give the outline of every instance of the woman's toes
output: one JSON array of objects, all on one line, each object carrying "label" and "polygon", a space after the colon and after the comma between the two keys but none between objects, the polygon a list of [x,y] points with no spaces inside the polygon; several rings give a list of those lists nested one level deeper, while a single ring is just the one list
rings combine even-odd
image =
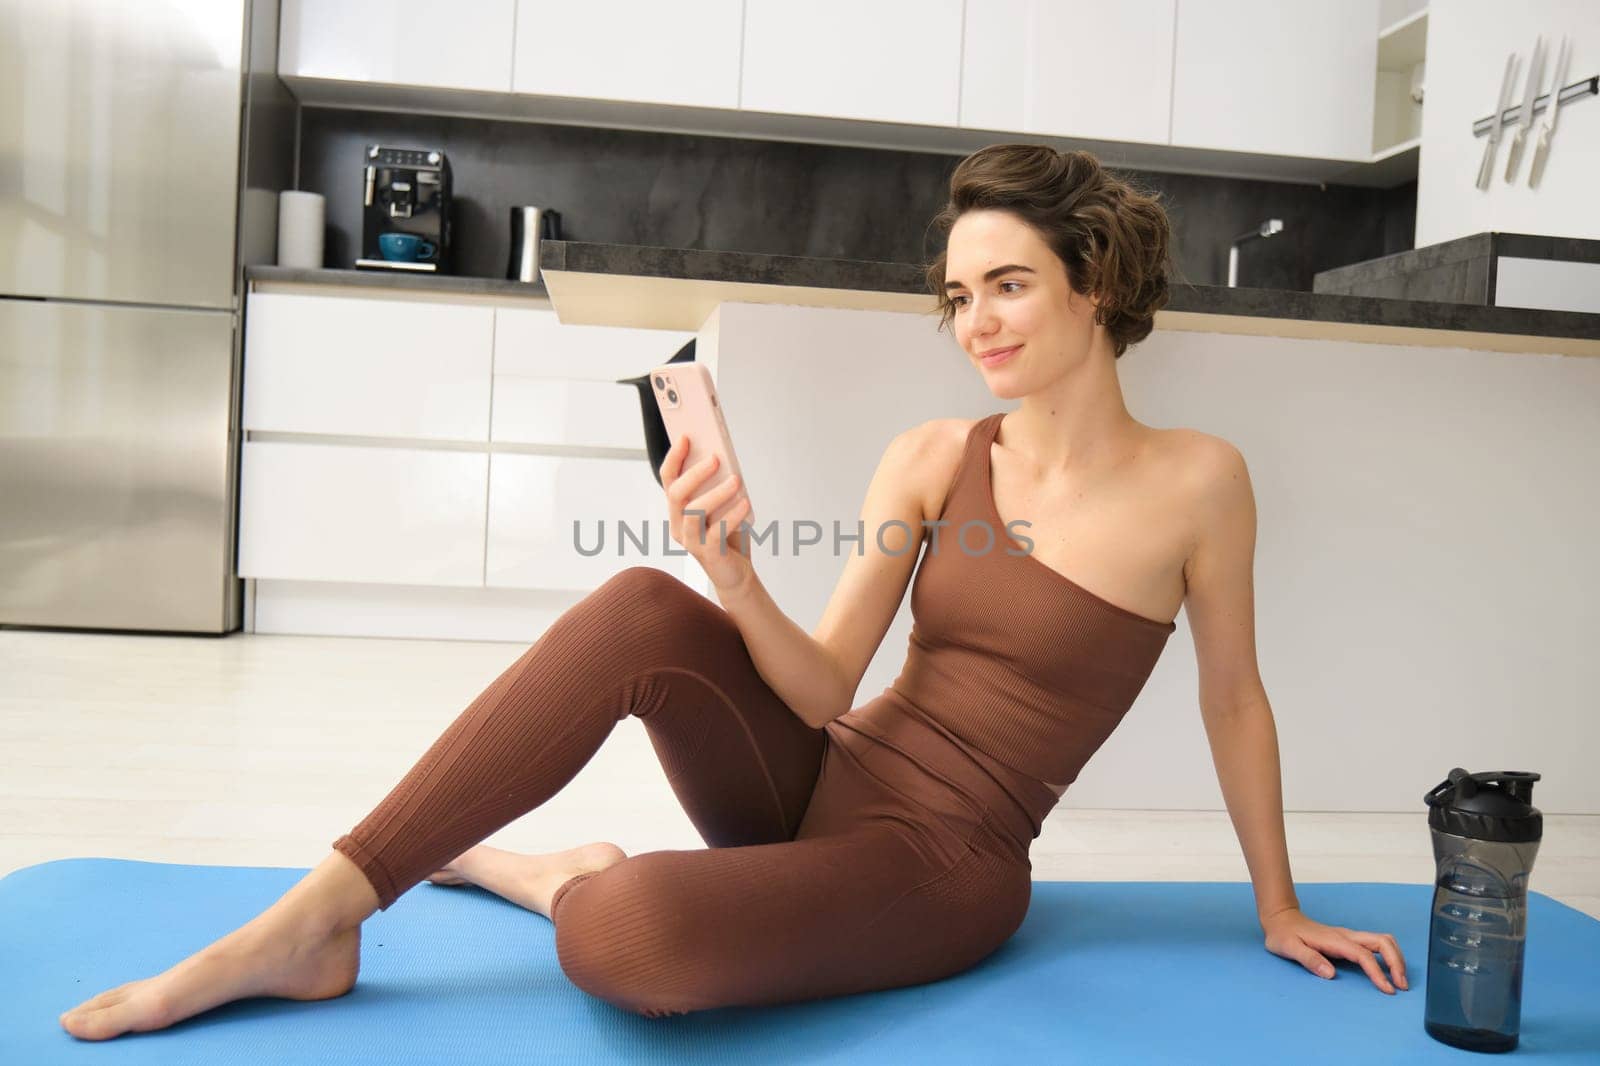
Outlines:
[{"label": "woman's toes", "polygon": [[89,1008],[85,1009],[76,1009],[68,1014],[62,1024],[64,1029],[71,1035],[80,1039],[103,1039],[103,1027],[100,1016],[104,1011],[100,1008]]},{"label": "woman's toes", "polygon": [[110,1006],[124,998],[128,986],[124,985],[101,993],[62,1013],[58,1019],[64,1024],[73,1019],[80,1021],[91,1012]]},{"label": "woman's toes", "polygon": [[104,1040],[129,1031],[140,1031],[164,1027],[167,1007],[150,995],[136,996],[108,994],[104,999],[97,997],[84,1005],[63,1015],[61,1023],[64,1029],[76,1038],[88,1040]]}]

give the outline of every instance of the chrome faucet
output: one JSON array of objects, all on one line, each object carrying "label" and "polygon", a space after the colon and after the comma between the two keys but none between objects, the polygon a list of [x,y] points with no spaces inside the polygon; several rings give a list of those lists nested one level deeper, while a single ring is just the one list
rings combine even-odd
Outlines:
[{"label": "chrome faucet", "polygon": [[1227,283],[1228,287],[1236,287],[1240,244],[1250,239],[1268,237],[1283,230],[1283,220],[1272,218],[1262,223],[1255,229],[1236,236],[1230,244]]}]

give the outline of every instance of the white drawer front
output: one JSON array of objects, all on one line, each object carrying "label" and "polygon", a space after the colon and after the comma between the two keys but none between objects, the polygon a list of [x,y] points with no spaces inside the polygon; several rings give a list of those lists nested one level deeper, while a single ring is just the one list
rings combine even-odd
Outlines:
[{"label": "white drawer front", "polygon": [[632,387],[603,382],[506,375],[495,376],[492,433],[493,440],[522,443],[645,449],[645,443],[638,391]]},{"label": "white drawer front", "polygon": [[[492,456],[486,582],[490,586],[560,589],[592,589],[630,566],[650,565],[684,578],[687,564],[699,569],[686,554],[668,556],[665,551],[685,552],[664,533],[667,510],[664,495],[642,460],[540,456],[499,453]],[[625,522],[636,539],[625,541],[622,556],[618,555],[618,533]],[[593,551],[604,535],[601,552],[584,556],[577,548]],[[581,525],[576,543],[572,526],[575,521]]]},{"label": "white drawer front", "polygon": [[469,441],[488,441],[494,313],[493,307],[265,293],[249,297],[244,361],[243,426],[252,430]]},{"label": "white drawer front", "polygon": [[611,382],[621,378],[637,376],[668,361],[687,342],[697,336],[694,332],[562,324],[553,311],[538,309],[497,308],[495,320],[495,373],[582,379]]},{"label": "white drawer front", "polygon": [[423,585],[482,586],[488,454],[269,442],[246,442],[243,447],[240,490],[239,572],[241,577]]}]

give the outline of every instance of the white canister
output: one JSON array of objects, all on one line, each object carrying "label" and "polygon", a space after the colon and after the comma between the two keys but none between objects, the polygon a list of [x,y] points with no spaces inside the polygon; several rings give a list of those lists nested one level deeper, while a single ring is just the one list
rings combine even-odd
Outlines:
[{"label": "white canister", "polygon": [[279,193],[277,260],[278,266],[308,269],[321,269],[324,263],[325,198],[320,194],[295,190],[286,190]]}]

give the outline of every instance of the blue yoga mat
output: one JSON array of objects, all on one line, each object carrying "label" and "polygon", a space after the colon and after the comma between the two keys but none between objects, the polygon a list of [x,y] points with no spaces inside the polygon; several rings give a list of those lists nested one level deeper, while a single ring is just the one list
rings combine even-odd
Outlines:
[{"label": "blue yoga mat", "polygon": [[[1406,957],[1412,990],[1384,996],[1352,962],[1328,982],[1264,950],[1248,883],[1036,882],[1030,912],[1017,935],[969,972],[926,985],[776,1007],[728,1008],[654,1020],[624,1012],[571,986],[557,964],[550,922],[476,888],[420,885],[364,925],[360,979],[348,996],[314,1003],[259,998],[227,1004],[165,1030],[96,1043],[77,1041],[58,1026],[57,1015],[104,989],[157,973],[255,917],[305,874],[303,869],[193,866],[106,859],[71,859],[30,866],[0,879],[0,1064],[140,1064],[655,1063],[969,1063],[1040,1061],[1075,1063],[1404,1063],[1466,1061],[1474,1054],[1434,1042],[1423,1030],[1430,886],[1366,883],[1298,885],[1306,913],[1330,924],[1394,933]],[[1529,902],[1521,1052],[1551,1063],[1600,1062],[1599,921],[1535,892]]]}]

